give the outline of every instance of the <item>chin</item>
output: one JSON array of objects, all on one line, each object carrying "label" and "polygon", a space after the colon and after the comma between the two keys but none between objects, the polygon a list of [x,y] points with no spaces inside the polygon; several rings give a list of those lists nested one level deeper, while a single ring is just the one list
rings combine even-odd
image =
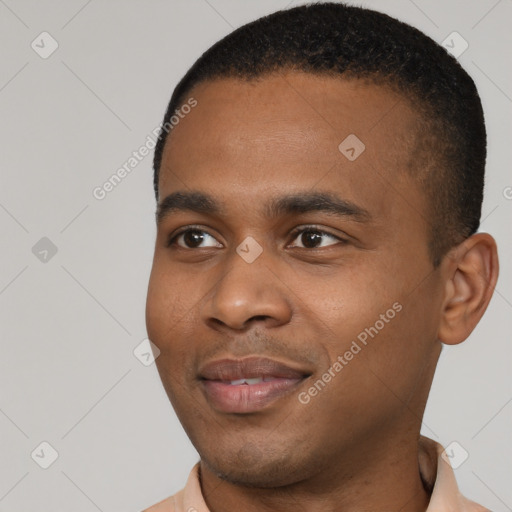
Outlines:
[{"label": "chin", "polygon": [[270,448],[267,452],[248,442],[238,450],[230,453],[226,450],[222,450],[218,456],[203,456],[200,452],[201,460],[209,470],[220,479],[236,485],[261,488],[274,488],[289,485],[303,479],[305,475],[301,475],[308,466],[306,462],[302,464],[291,459],[290,453],[277,453]]},{"label": "chin", "polygon": [[235,485],[256,488],[274,488],[288,485],[295,482],[290,477],[285,468],[281,467],[272,466],[264,468],[249,468],[229,466],[225,464],[220,467],[216,465],[212,467],[208,462],[203,460],[206,466],[220,479]]}]

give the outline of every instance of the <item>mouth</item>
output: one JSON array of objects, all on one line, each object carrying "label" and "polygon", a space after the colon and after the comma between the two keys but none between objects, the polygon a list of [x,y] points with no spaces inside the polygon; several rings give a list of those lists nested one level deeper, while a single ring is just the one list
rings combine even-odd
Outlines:
[{"label": "mouth", "polygon": [[199,373],[199,377],[205,397],[212,407],[220,412],[231,413],[247,413],[256,412],[268,407],[273,403],[285,397],[301,385],[304,380],[310,376],[312,372],[304,371],[268,358],[252,357],[244,359],[225,359],[212,362],[203,367]]}]

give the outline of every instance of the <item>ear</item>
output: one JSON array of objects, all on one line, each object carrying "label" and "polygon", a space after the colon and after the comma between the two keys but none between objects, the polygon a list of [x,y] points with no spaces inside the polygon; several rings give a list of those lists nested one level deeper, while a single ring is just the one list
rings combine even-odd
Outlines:
[{"label": "ear", "polygon": [[443,262],[446,285],[441,314],[441,320],[437,338],[445,344],[452,345],[460,343],[466,339],[474,329],[487,308],[493,293],[498,277],[499,268],[496,242],[492,236],[486,233],[478,233],[468,238],[449,253]]}]

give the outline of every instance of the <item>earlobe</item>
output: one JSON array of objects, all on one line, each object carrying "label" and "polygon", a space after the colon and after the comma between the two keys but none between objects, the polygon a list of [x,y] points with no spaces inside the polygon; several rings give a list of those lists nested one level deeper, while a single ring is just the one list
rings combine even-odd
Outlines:
[{"label": "earlobe", "polygon": [[499,268],[496,243],[493,237],[486,233],[479,233],[471,236],[451,251],[445,262],[446,266],[446,276],[445,295],[438,334],[438,339],[443,343],[452,345],[460,343],[466,339],[474,329],[484,313],[490,301],[497,281]]}]

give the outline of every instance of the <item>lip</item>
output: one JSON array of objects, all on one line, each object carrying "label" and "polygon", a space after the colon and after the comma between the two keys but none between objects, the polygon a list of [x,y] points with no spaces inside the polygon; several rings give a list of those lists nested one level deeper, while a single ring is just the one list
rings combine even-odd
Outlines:
[{"label": "lip", "polygon": [[[284,397],[299,386],[305,378],[309,377],[311,373],[288,365],[272,359],[260,357],[252,357],[243,359],[225,359],[214,361],[205,365],[199,372],[199,378],[206,398],[213,408],[226,413],[247,413],[260,411],[279,399]],[[230,383],[238,380],[264,378],[261,382],[249,384],[245,383]]]}]

